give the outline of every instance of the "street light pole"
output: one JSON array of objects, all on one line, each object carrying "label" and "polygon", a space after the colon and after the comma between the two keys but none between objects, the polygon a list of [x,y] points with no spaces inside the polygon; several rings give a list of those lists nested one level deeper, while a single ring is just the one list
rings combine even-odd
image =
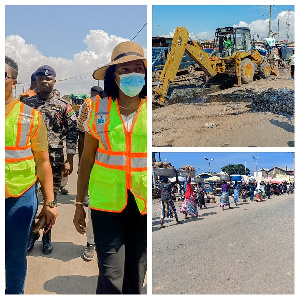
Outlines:
[{"label": "street light pole", "polygon": [[211,175],[211,163],[214,159],[213,158],[209,160],[206,156],[205,159],[206,160],[209,162],[210,173]]},{"label": "street light pole", "polygon": [[257,168],[257,160],[260,158],[258,157],[255,158],[252,154],[252,156],[255,161],[256,177],[258,177]]}]

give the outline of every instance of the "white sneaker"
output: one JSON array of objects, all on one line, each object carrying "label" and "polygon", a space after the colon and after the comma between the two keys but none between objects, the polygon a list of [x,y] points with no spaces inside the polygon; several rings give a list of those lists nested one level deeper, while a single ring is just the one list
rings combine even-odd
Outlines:
[{"label": "white sneaker", "polygon": [[87,246],[86,246],[84,251],[82,255],[82,258],[87,261],[91,261],[94,258],[95,254],[95,246],[96,245],[92,244],[87,243]]}]

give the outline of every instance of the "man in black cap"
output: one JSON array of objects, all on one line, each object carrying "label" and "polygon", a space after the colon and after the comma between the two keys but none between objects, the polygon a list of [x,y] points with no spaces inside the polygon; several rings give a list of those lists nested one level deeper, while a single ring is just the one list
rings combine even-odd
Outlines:
[{"label": "man in black cap", "polygon": [[[57,202],[56,198],[60,188],[63,172],[65,177],[69,175],[73,172],[73,157],[76,152],[77,136],[77,119],[71,104],[67,101],[61,98],[58,91],[54,89],[56,74],[55,70],[49,66],[45,65],[40,67],[36,71],[36,78],[38,93],[34,96],[23,100],[24,103],[40,111],[41,112],[46,124],[49,149],[50,162],[52,167],[54,191],[54,198],[53,205],[56,206]],[[42,249],[44,254],[50,254],[52,251],[51,234],[51,230],[43,235],[43,247]],[[27,252],[31,251],[34,245],[35,241],[39,238],[39,234],[34,234],[32,233],[28,243],[28,247]],[[64,162],[63,143],[64,136],[66,140],[67,154],[67,158]]]},{"label": "man in black cap", "polygon": [[104,90],[99,86],[93,86],[91,89],[91,97],[95,97],[93,96],[99,95],[101,98],[105,98],[106,96]]}]

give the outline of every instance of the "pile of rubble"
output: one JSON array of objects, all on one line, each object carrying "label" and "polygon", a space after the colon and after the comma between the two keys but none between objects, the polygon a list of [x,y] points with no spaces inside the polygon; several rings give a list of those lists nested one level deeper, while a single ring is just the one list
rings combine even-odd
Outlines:
[{"label": "pile of rubble", "polygon": [[273,112],[271,113],[287,116],[294,116],[294,103],[295,95],[293,90],[287,89],[283,89],[275,90],[271,88],[266,91],[261,93],[256,93],[253,98],[251,98],[252,102],[250,107],[253,112]]}]

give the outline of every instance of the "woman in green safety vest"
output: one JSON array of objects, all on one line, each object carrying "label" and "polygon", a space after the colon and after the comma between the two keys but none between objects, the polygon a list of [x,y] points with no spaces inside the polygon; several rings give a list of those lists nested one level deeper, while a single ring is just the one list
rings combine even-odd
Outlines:
[{"label": "woman in green safety vest", "polygon": [[82,234],[86,232],[85,213],[83,205],[85,194],[88,188],[96,249],[98,258],[99,273],[96,294],[140,294],[144,284],[147,266],[147,132],[146,61],[142,47],[135,42],[124,42],[117,45],[114,49],[111,56],[111,62],[94,71],[93,77],[97,80],[104,80],[104,88],[107,98],[94,97],[86,99],[84,105],[88,107],[88,115],[85,124],[86,133],[83,152],[81,158],[78,176],[76,206],[73,222],[77,231]]},{"label": "woman in green safety vest", "polygon": [[25,282],[27,270],[26,250],[32,223],[38,207],[38,201],[36,191],[36,181],[39,180],[42,189],[44,201],[44,205],[39,215],[39,220],[36,229],[49,228],[54,225],[58,214],[57,207],[53,206],[54,193],[53,192],[52,171],[49,159],[47,136],[47,130],[43,119],[40,112],[26,105],[13,97],[13,89],[17,83],[18,69],[17,63],[12,59],[5,55],[5,270],[6,274],[5,294],[24,294]]}]

